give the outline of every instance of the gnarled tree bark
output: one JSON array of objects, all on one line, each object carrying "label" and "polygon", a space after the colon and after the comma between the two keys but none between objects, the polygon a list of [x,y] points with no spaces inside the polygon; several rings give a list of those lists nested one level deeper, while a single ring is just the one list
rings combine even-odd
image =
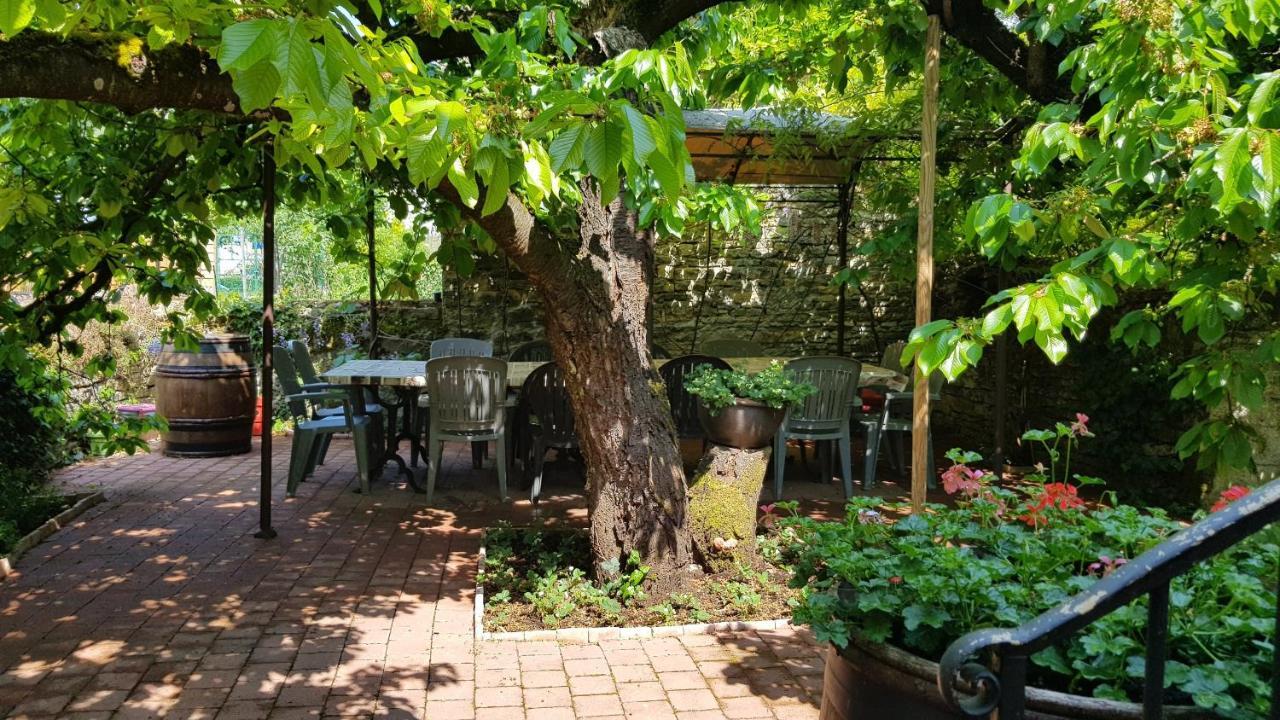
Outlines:
[{"label": "gnarled tree bark", "polygon": [[591,181],[582,183],[578,238],[557,238],[540,226],[514,195],[496,214],[476,219],[526,275],[543,300],[547,338],[565,374],[586,466],[592,542],[597,571],[607,573],[624,564],[631,551],[638,551],[658,575],[676,573],[692,561],[686,486],[679,446],[662,382],[652,363],[646,318],[655,240],[651,232],[637,230],[637,215],[619,200],[603,205]]}]

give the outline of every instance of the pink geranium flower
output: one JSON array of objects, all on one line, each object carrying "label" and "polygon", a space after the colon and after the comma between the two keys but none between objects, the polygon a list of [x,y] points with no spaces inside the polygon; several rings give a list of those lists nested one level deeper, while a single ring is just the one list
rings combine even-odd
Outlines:
[{"label": "pink geranium flower", "polygon": [[947,494],[952,495],[961,492],[967,495],[975,495],[982,490],[982,478],[986,475],[983,471],[970,468],[967,465],[956,463],[943,472],[942,477],[944,490]]},{"label": "pink geranium flower", "polygon": [[1072,434],[1081,437],[1093,437],[1093,433],[1089,431],[1087,424],[1089,421],[1089,417],[1082,413],[1076,413],[1076,421],[1072,423],[1070,427]]}]

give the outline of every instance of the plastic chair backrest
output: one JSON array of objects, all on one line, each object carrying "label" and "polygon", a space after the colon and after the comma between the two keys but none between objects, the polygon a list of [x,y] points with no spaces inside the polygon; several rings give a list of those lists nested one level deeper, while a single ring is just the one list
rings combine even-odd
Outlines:
[{"label": "plastic chair backrest", "polygon": [[[281,346],[274,346],[271,351],[276,378],[286,395],[294,395],[303,392],[292,354],[289,349]],[[288,407],[295,418],[304,418],[308,415],[305,400],[296,399],[288,401]]]},{"label": "plastic chair backrest", "polygon": [[288,342],[287,346],[292,354],[297,374],[303,384],[316,384],[321,383],[317,371],[306,344],[299,340],[293,340]]},{"label": "plastic chair backrest", "polygon": [[492,357],[493,353],[492,345],[489,341],[467,338],[443,338],[432,341],[429,352],[430,358],[434,358],[461,356]]},{"label": "plastic chair backrest", "polygon": [[848,419],[851,407],[857,402],[861,365],[860,361],[838,356],[819,356],[794,359],[786,364],[785,369],[796,381],[814,385],[818,390],[798,405],[791,408],[787,422],[791,425],[826,425],[837,426]]},{"label": "plastic chair backrest", "polygon": [[718,357],[707,355],[686,355],[667,361],[658,371],[665,384],[669,403],[679,438],[697,438],[705,435],[697,416],[698,398],[687,391],[684,386],[685,379],[693,370],[702,365],[709,365],[718,369],[732,369],[729,363]]},{"label": "plastic chair backrest", "polygon": [[548,443],[552,445],[577,445],[576,426],[564,377],[557,364],[553,362],[546,362],[529,374],[522,386],[520,398],[527,403],[531,414],[537,419],[537,424]]},{"label": "plastic chair backrest", "polygon": [[901,364],[901,358],[905,345],[905,341],[896,341],[888,345],[884,350],[881,361],[881,367],[899,371],[902,369]]},{"label": "plastic chair backrest", "polygon": [[427,364],[427,392],[430,398],[430,421],[433,432],[437,429],[445,433],[464,434],[475,434],[501,431],[504,417],[504,403],[507,391],[507,361],[488,357],[459,355],[430,359]]},{"label": "plastic chair backrest", "polygon": [[719,357],[760,357],[766,354],[762,346],[753,341],[734,338],[715,338],[703,342],[699,350],[704,354]]},{"label": "plastic chair backrest", "polygon": [[514,349],[510,354],[509,361],[514,362],[529,362],[534,361],[545,362],[549,362],[554,359],[551,347],[547,341],[543,340],[535,340],[523,344]]}]

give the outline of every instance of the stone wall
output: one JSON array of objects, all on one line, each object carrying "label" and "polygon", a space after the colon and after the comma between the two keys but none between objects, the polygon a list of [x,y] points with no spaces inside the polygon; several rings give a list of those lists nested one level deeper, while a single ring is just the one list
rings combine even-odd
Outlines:
[{"label": "stone wall", "polygon": [[[703,341],[723,336],[756,341],[770,354],[789,355],[836,353],[838,289],[830,281],[839,268],[834,205],[821,193],[810,192],[804,196],[774,202],[760,237],[733,238],[698,227],[689,228],[682,238],[664,238],[657,246],[653,306],[653,342],[675,355],[697,350]],[[480,257],[475,274],[465,278],[446,272],[443,299],[445,326],[452,335],[491,338],[500,352],[543,335],[539,297],[502,256]],[[888,267],[868,266],[864,290],[869,302],[851,290],[847,305],[845,353],[877,359],[885,343],[905,337],[912,326],[911,280],[892,280]],[[849,248],[856,248],[869,227],[852,229]]]}]

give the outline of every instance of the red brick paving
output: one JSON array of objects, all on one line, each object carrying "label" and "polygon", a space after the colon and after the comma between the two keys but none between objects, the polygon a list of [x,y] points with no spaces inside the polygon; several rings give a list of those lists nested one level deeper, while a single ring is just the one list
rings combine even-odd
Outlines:
[{"label": "red brick paving", "polygon": [[[274,541],[256,540],[259,455],[197,460],[169,459],[157,453],[79,465],[61,474],[69,487],[101,486],[109,499],[28,553],[0,588],[0,713],[10,717],[119,718],[256,718],[399,717],[438,720],[557,720],[561,718],[629,718],[691,720],[816,718],[822,661],[815,646],[794,630],[572,644],[474,640],[473,607],[476,558],[482,528],[500,519],[528,523],[535,519],[529,502],[499,503],[492,469],[473,471],[461,449],[447,456],[435,507],[428,507],[398,480],[377,483],[368,497],[353,493],[354,460],[346,441],[336,441],[328,461],[292,500],[282,497],[288,447],[286,439],[275,463]],[[579,482],[570,471],[553,474],[538,517],[545,522],[582,523],[585,517]],[[817,501],[806,505],[816,512],[839,512],[835,488],[797,481],[787,485]]]}]

